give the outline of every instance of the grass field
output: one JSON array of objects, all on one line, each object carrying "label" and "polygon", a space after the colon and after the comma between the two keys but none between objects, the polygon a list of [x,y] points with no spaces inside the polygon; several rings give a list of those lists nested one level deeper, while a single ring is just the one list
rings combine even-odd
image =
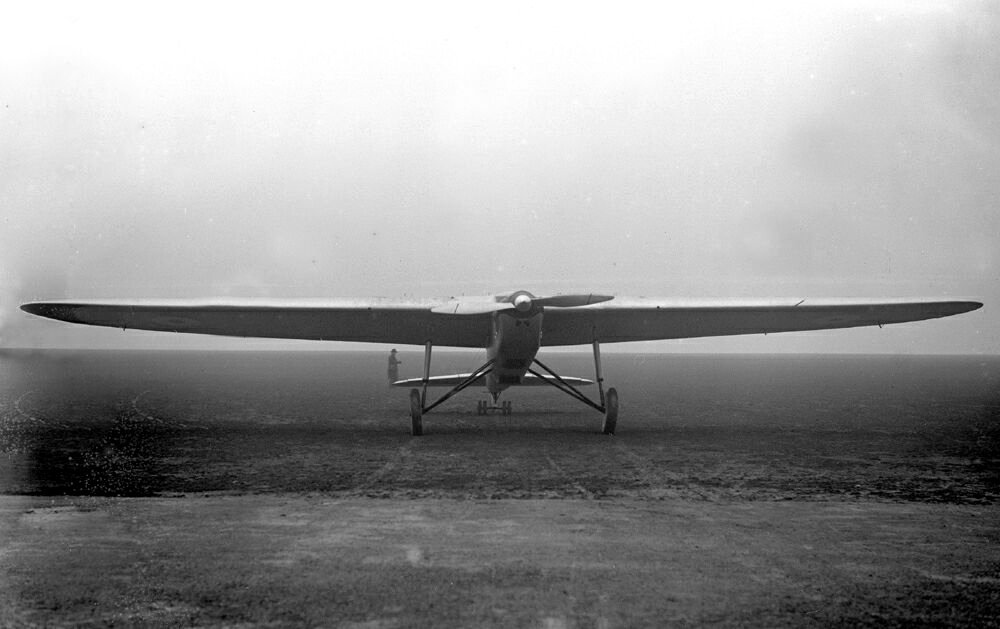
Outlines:
[{"label": "grass field", "polygon": [[[599,435],[600,416],[553,391],[513,391],[514,416],[477,417],[474,395],[456,398],[425,418],[425,438],[409,438],[405,392],[385,387],[381,354],[85,353],[5,354],[0,357],[0,525],[0,625],[53,626],[540,626],[545,627],[887,625],[995,626],[1000,594],[1000,360],[971,357],[730,357],[607,355],[606,375],[623,397],[618,436]],[[557,353],[548,361],[567,374],[588,376],[587,356]],[[435,357],[440,372],[466,371],[479,356],[447,353]],[[405,368],[421,364],[416,353],[403,356]]]}]

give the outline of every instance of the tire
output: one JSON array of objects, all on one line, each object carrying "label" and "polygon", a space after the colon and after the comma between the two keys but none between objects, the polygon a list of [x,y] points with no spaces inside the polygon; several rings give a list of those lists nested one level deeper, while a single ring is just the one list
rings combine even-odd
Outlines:
[{"label": "tire", "polygon": [[411,389],[410,394],[411,431],[412,436],[422,436],[422,402],[419,390],[415,389]]},{"label": "tire", "polygon": [[606,393],[605,400],[605,418],[602,427],[602,434],[614,435],[618,417],[619,407],[618,395],[615,388],[609,388]]}]

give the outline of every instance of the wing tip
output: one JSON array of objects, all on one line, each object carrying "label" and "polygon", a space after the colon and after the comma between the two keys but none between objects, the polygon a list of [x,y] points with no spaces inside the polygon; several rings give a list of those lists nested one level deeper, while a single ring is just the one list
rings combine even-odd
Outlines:
[{"label": "wing tip", "polygon": [[36,316],[48,317],[52,309],[52,305],[44,302],[29,302],[20,305],[20,309],[23,311]]},{"label": "wing tip", "polygon": [[983,308],[984,304],[982,302],[972,300],[962,301],[952,302],[955,311],[951,314],[960,314],[977,310]]},{"label": "wing tip", "polygon": [[72,305],[66,304],[47,302],[28,302],[19,306],[21,310],[30,314],[40,317],[71,322],[78,322]]}]

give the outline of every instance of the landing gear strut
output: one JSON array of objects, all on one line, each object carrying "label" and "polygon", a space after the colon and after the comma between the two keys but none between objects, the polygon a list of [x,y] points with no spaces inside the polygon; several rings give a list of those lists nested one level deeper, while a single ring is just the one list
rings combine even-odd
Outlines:
[{"label": "landing gear strut", "polygon": [[601,368],[599,340],[594,339],[593,344],[596,382],[598,386],[600,398],[600,403],[593,401],[575,387],[564,380],[557,374],[536,358],[532,362],[538,365],[552,377],[546,377],[529,367],[528,371],[561,391],[600,412],[604,413],[605,417],[602,427],[603,434],[613,435],[616,427],[619,407],[617,390],[611,387],[605,393]]},{"label": "landing gear strut", "polygon": [[422,436],[422,410],[421,395],[420,391],[414,388],[410,392],[411,431],[412,436]]},{"label": "landing gear strut", "polygon": [[424,373],[422,381],[422,390],[410,389],[410,402],[412,429],[412,436],[422,436],[422,415],[428,412],[472,384],[480,378],[491,372],[493,368],[493,359],[489,360],[477,369],[459,384],[431,404],[427,404],[427,390],[430,378],[430,370],[432,343],[427,341],[425,347]]},{"label": "landing gear strut", "polygon": [[608,389],[606,397],[605,412],[605,418],[602,427],[602,433],[612,435],[615,433],[618,414],[618,395],[616,389],[612,387]]},{"label": "landing gear strut", "polygon": [[[604,391],[599,342],[595,338],[593,345],[596,381],[599,392],[599,402],[592,400],[536,358],[532,362],[550,375],[544,375],[528,367],[528,372],[568,395],[604,414],[601,433],[611,435],[615,433],[619,411],[618,392],[614,387]],[[430,363],[432,344],[428,341],[426,345],[422,390],[411,389],[410,396],[411,428],[413,436],[422,436],[422,415],[423,415],[493,371],[494,360],[490,359],[471,374],[459,384],[431,404],[427,404],[427,389],[430,379]],[[493,395],[493,406],[487,400],[480,400],[477,405],[477,414],[484,415],[490,410],[500,410],[503,415],[508,416],[512,411],[512,403],[507,399],[497,406],[498,393]]]}]

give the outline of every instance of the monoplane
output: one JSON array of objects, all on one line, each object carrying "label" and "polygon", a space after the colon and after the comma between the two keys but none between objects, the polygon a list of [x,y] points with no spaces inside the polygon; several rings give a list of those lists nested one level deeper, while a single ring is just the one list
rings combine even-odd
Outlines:
[{"label": "monoplane", "polygon": [[[479,298],[409,301],[379,299],[322,301],[259,300],[235,301],[64,300],[27,303],[20,307],[28,313],[72,323],[130,329],[231,336],[422,345],[424,349],[423,377],[393,382],[395,386],[410,387],[411,434],[423,434],[422,416],[470,386],[486,387],[490,401],[480,400],[476,412],[511,414],[510,400],[499,401],[502,392],[512,386],[551,386],[604,414],[602,433],[615,433],[620,405],[616,388],[604,388],[600,344],[623,342],[877,326],[951,316],[981,308],[981,302],[936,300],[838,300],[786,299],[766,301],[692,301],[617,297],[595,294],[536,296],[524,289],[509,293]],[[593,352],[595,380],[559,375],[537,358],[541,347],[591,345]],[[470,373],[431,376],[431,356],[433,346],[486,349],[486,361]],[[451,387],[444,395],[428,402],[429,386]],[[586,396],[579,387],[597,383],[597,399]]]}]

